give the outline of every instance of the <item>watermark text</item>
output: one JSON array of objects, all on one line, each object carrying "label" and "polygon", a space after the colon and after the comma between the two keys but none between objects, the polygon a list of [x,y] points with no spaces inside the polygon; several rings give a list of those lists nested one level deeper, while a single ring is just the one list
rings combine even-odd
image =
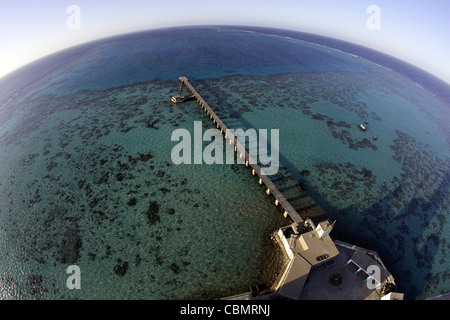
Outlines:
[{"label": "watermark text", "polygon": [[[193,138],[189,130],[185,129],[177,129],[172,132],[171,141],[178,142],[172,149],[171,154],[171,159],[174,164],[234,164],[235,160],[234,153],[236,153],[236,164],[255,164],[259,161],[259,165],[264,174],[269,175],[273,175],[277,173],[279,168],[279,129],[270,129],[270,155],[268,152],[269,145],[268,140],[268,129],[261,129],[257,131],[254,129],[227,129],[225,133],[226,140],[223,139],[223,131],[216,129],[209,129],[203,132],[202,127],[202,121],[194,121]],[[249,152],[245,151],[246,140],[249,146]],[[210,143],[203,148],[204,142]]]}]

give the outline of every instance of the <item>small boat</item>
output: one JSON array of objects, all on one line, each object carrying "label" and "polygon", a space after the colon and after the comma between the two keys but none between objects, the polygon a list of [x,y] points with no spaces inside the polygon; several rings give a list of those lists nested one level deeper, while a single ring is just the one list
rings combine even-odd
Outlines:
[{"label": "small boat", "polygon": [[365,126],[361,124],[360,127],[361,130],[365,131],[366,129],[366,127]]},{"label": "small boat", "polygon": [[185,101],[194,97],[194,95],[184,96],[180,95],[176,95],[171,97],[171,101],[174,103],[180,103]]}]

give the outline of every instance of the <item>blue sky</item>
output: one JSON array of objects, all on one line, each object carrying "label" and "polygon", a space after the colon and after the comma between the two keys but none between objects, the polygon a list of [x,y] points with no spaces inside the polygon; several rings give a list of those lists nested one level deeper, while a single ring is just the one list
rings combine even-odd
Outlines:
[{"label": "blue sky", "polygon": [[[26,0],[14,0],[0,3],[0,77],[27,63],[54,52],[85,42],[117,34],[149,29],[174,26],[214,24],[234,24],[273,27],[308,32],[332,37],[352,42],[390,54],[415,65],[433,74],[450,83],[450,0],[431,0],[423,1],[401,0],[229,0],[216,1],[209,0],[167,0],[163,1],[143,0],[96,0],[42,0],[38,1]],[[80,29],[71,29],[66,25],[72,14],[66,12],[70,5],[76,5],[80,10],[79,20]],[[375,12],[366,12],[370,5],[376,5],[379,9],[379,29],[368,29],[367,22]]]}]

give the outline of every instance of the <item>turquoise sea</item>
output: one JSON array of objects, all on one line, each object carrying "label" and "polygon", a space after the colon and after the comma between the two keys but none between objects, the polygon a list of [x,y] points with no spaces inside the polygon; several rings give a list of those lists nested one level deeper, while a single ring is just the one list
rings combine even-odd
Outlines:
[{"label": "turquoise sea", "polygon": [[[222,27],[188,27],[147,31],[100,40],[63,51],[40,60],[0,80],[0,283],[2,299],[212,299],[248,291],[249,287],[262,284],[270,286],[282,263],[282,253],[270,237],[271,233],[289,222],[243,165],[174,165],[171,160],[171,134],[177,127],[193,131],[194,121],[202,121],[204,130],[214,126],[193,100],[174,106],[169,97],[178,92],[178,76],[186,76],[229,128],[279,129],[280,168],[273,181],[302,216],[320,220],[330,218],[337,221],[331,237],[377,251],[395,278],[399,292],[405,292],[405,299],[424,299],[450,291],[450,193],[450,128],[449,101],[423,88],[430,84],[414,82],[406,76],[357,56],[327,47],[322,41],[317,45],[300,33],[283,34],[276,31]],[[78,265],[81,271],[81,290],[69,290],[66,285],[69,265]]]}]

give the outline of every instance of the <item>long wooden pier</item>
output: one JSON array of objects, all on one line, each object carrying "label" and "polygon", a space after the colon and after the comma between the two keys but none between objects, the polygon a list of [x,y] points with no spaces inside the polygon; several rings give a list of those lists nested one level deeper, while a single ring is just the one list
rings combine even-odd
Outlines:
[{"label": "long wooden pier", "polygon": [[228,128],[215,113],[212,109],[190,83],[186,77],[179,77],[180,87],[184,84],[187,88],[195,97],[198,103],[216,126],[223,133],[226,140],[230,145],[234,145],[234,149],[236,153],[239,152],[239,157],[244,157],[246,167],[250,166],[252,169],[252,175],[259,175],[259,185],[263,184],[267,187],[266,194],[268,195],[272,194],[275,198],[275,206],[281,206],[284,210],[284,217],[290,216],[294,222],[302,223],[304,221],[297,212],[274,184],[269,177],[265,174],[263,170],[251,156],[237,138]]}]

